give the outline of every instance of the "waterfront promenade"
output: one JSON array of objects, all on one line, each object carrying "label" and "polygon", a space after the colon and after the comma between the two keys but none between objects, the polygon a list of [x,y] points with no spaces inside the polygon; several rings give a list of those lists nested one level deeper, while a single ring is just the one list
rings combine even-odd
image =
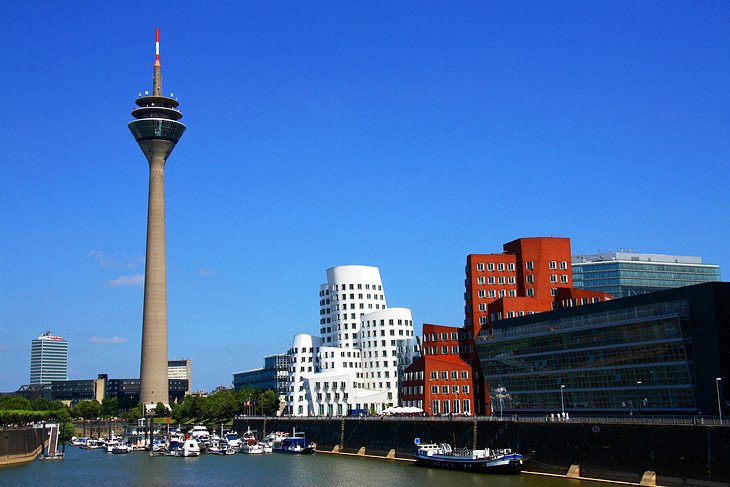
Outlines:
[{"label": "waterfront promenade", "polygon": [[655,472],[658,485],[730,485],[730,430],[728,422],[698,417],[572,417],[567,421],[551,421],[543,416],[475,417],[287,417],[271,418],[249,416],[236,418],[234,428],[241,432],[249,429],[268,432],[273,430],[306,432],[307,437],[317,442],[318,449],[349,454],[363,454],[386,457],[409,458],[414,450],[414,438],[427,442],[446,442],[458,447],[481,448],[509,448],[531,456],[524,468],[528,470],[565,476],[569,474],[638,484],[647,473]]}]

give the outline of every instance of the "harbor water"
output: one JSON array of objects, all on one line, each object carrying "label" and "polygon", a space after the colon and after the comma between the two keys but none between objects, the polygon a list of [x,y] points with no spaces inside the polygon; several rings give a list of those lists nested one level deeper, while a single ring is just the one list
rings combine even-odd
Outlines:
[{"label": "harbor water", "polygon": [[511,476],[493,476],[424,468],[408,462],[319,453],[308,455],[271,454],[257,455],[236,454],[231,456],[204,455],[193,458],[180,458],[152,456],[145,452],[136,452],[120,455],[109,454],[101,450],[84,450],[67,446],[65,459],[61,461],[35,461],[29,464],[0,469],[0,485],[16,487],[27,486],[42,486],[46,487],[90,485],[119,486],[233,486],[250,485],[300,487],[328,486],[347,487],[373,486],[382,487],[399,485],[453,487],[483,486],[496,487],[594,487],[608,484],[526,474]]}]

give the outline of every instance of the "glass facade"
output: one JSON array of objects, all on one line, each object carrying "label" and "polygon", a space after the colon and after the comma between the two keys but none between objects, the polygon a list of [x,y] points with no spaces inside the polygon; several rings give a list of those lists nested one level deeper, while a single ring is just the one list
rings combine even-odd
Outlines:
[{"label": "glass facade", "polygon": [[250,387],[265,390],[271,389],[275,391],[278,396],[286,395],[287,379],[290,360],[290,356],[286,354],[279,354],[275,355],[264,357],[265,364],[264,368],[250,370],[233,374],[234,389],[238,391],[244,387]]},{"label": "glass facade", "polygon": [[30,376],[30,384],[49,384],[53,381],[64,381],[68,379],[68,342],[60,337],[56,337],[48,335],[44,335],[36,339],[32,340],[31,353]]},{"label": "glass facade", "polygon": [[694,351],[688,298],[665,301],[621,308],[618,300],[611,302],[615,309],[597,312],[591,310],[605,303],[573,309],[572,314],[546,313],[532,317],[503,321],[490,338],[479,340],[477,347],[483,369],[488,379],[493,411],[510,412],[560,413],[562,409],[572,412],[640,413],[663,412],[691,412],[696,410],[694,367]]},{"label": "glass facade", "polygon": [[137,141],[151,139],[159,139],[168,140],[172,142],[177,143],[186,129],[185,125],[176,121],[164,119],[142,119],[133,121],[128,124],[130,130]]},{"label": "glass facade", "polygon": [[720,281],[720,266],[697,264],[679,264],[639,261],[599,261],[597,262],[573,262],[573,282],[575,287],[589,290],[606,292],[612,294],[616,298],[647,293],[665,289],[687,286],[707,282]]}]

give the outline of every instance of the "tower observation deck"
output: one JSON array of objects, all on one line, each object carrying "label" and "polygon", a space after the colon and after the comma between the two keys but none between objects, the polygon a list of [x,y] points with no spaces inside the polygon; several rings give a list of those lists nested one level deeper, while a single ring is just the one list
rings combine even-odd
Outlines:
[{"label": "tower observation deck", "polygon": [[136,101],[137,108],[132,110],[133,120],[128,126],[148,161],[150,169],[144,295],[143,324],[140,375],[140,402],[146,410],[155,408],[157,402],[169,406],[168,376],[167,371],[168,361],[166,271],[165,211],[164,198],[164,170],[165,162],[186,129],[185,125],[178,121],[182,118],[176,99],[162,95],[162,79],[159,55],[159,30],[156,30],[156,56],[153,72],[153,95],[140,96]]}]

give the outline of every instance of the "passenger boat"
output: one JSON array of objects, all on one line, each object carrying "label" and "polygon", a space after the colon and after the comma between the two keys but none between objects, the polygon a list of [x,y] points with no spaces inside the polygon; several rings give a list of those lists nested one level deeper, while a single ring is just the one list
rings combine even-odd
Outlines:
[{"label": "passenger boat", "polygon": [[316,448],[316,443],[308,441],[302,432],[297,433],[295,430],[292,436],[275,437],[272,448],[273,452],[300,454],[310,454],[315,452]]},{"label": "passenger boat", "polygon": [[523,456],[508,449],[498,449],[470,450],[466,448],[456,451],[448,444],[444,443],[420,444],[417,439],[417,452],[414,456],[417,465],[436,468],[470,471],[480,473],[509,474],[516,474],[520,472],[523,464]]}]

